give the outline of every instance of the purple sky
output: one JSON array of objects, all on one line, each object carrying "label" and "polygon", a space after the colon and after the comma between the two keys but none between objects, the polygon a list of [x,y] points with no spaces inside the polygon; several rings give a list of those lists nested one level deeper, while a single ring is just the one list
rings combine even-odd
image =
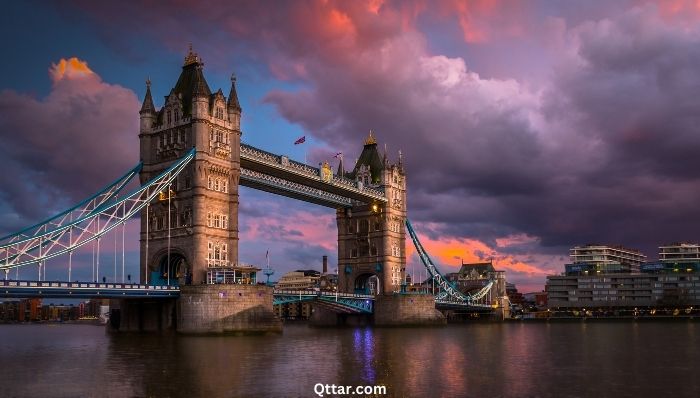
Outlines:
[{"label": "purple sky", "polygon": [[[238,75],[245,142],[301,160],[307,155],[312,165],[344,151],[346,160],[355,159],[370,128],[395,159],[401,149],[407,162],[409,215],[431,253],[448,273],[460,262],[492,258],[523,291],[541,289],[546,274],[561,272],[571,246],[588,243],[620,244],[640,249],[653,259],[660,244],[678,241],[699,241],[694,221],[699,219],[700,119],[700,4],[696,1],[620,1],[616,2],[486,1],[374,1],[302,1],[109,2],[81,1],[51,5],[32,2],[9,5],[0,22],[4,37],[13,37],[0,70],[0,126],[3,172],[0,177],[0,232],[13,232],[91,194],[138,161],[138,111],[145,89],[144,80],[150,76],[157,107],[175,83],[189,42],[203,59],[210,87],[227,91],[230,73]],[[319,268],[322,254],[337,257],[334,212],[243,188],[241,195],[241,261],[263,264],[268,247],[278,275],[296,268]],[[307,135],[305,147],[291,145],[300,135]],[[418,259],[413,255],[408,270],[419,271]],[[129,244],[133,261],[137,243],[135,235]]]}]

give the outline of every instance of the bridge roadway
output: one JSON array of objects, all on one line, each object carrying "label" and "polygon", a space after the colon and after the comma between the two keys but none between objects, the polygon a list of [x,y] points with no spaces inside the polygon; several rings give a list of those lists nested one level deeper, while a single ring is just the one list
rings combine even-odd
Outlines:
[{"label": "bridge roadway", "polygon": [[[142,284],[48,281],[0,280],[0,298],[39,298],[90,299],[109,298],[113,299],[122,298],[177,298],[180,294],[179,286],[146,285]],[[346,313],[367,314],[373,313],[374,309],[375,296],[371,295],[326,292],[311,290],[275,290],[273,294],[273,305],[278,305],[299,302],[313,301],[336,312]],[[447,300],[436,300],[436,308],[440,309],[465,310],[472,312],[488,312],[493,310],[492,306],[486,305],[461,303]]]},{"label": "bridge roadway", "polygon": [[65,282],[59,281],[29,281],[1,280],[0,285],[0,297],[9,298],[68,298],[85,299],[108,298],[175,298],[179,296],[180,291],[178,286],[160,286],[124,283]]}]

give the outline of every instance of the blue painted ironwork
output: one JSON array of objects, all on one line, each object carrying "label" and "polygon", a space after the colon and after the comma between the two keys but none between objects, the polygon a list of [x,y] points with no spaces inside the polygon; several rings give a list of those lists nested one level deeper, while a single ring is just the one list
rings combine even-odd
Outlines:
[{"label": "blue painted ironwork", "polygon": [[9,298],[74,298],[79,299],[112,298],[178,298],[180,293],[179,286],[158,286],[137,284],[111,283],[72,282],[46,281],[6,281],[0,281],[0,297]]},{"label": "blue painted ironwork", "polygon": [[276,290],[273,295],[273,305],[279,305],[298,302],[314,301],[329,307],[337,309],[341,312],[362,313],[369,314],[373,313],[374,303],[375,298],[371,295],[341,293],[325,292],[310,290]]},{"label": "blue painted ironwork", "polygon": [[45,233],[62,226],[65,222],[70,222],[91,213],[96,209],[113,198],[142,170],[142,163],[139,164],[92,196],[84,200],[70,208],[43,221],[12,234],[0,238],[0,242],[4,245],[33,237],[40,233]]},{"label": "blue painted ironwork", "polygon": [[38,233],[33,236],[0,245],[0,268],[7,273],[9,269],[39,263],[45,260],[62,254],[71,252],[77,248],[99,238],[135,215],[161,192],[165,191],[176,177],[195,156],[194,147],[159,175],[141,187],[114,201],[106,201],[81,217],[77,219],[48,231]]},{"label": "blue painted ironwork", "polygon": [[422,263],[428,271],[431,277],[436,283],[440,290],[436,297],[436,302],[448,302],[456,304],[460,304],[470,306],[486,306],[475,302],[483,298],[490,290],[494,284],[492,280],[485,286],[477,292],[473,294],[464,294],[445,278],[436,267],[423,247],[418,237],[409,220],[407,218],[405,223],[410,236],[418,253]]}]

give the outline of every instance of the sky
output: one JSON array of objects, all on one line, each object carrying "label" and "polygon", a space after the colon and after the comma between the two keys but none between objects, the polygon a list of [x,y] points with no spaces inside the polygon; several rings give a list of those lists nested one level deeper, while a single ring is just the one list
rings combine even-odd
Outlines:
[{"label": "sky", "polygon": [[[429,253],[444,272],[455,272],[461,262],[492,260],[522,292],[541,290],[547,275],[561,273],[571,246],[592,243],[623,245],[641,250],[653,261],[659,245],[679,241],[699,242],[696,220],[700,219],[700,156],[700,2],[696,0],[628,1],[361,1],[311,0],[307,1],[13,2],[5,5],[0,21],[5,59],[0,65],[0,233],[9,233],[58,212],[92,194],[138,162],[138,112],[149,78],[157,108],[176,82],[189,43],[202,58],[209,87],[227,92],[234,72],[243,113],[243,142],[315,164],[343,151],[346,161],[357,158],[370,128],[395,162],[401,150],[407,168],[408,214]],[[263,265],[267,249],[277,276],[294,269],[320,268],[322,254],[329,255],[331,264],[337,264],[337,235],[334,211],[241,187],[240,261]],[[128,272],[137,275],[138,226],[132,223],[126,250]],[[47,268],[48,279],[59,278],[66,270],[59,260]],[[408,271],[419,275],[421,266],[414,250],[409,252]],[[304,134],[307,143],[295,146],[293,142]],[[113,255],[104,253],[108,270]],[[21,270],[26,278],[37,270]],[[89,264],[78,272],[91,273]]]}]

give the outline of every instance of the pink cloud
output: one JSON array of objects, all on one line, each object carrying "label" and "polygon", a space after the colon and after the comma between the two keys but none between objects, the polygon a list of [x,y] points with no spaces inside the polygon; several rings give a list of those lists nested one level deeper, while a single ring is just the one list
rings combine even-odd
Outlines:
[{"label": "pink cloud", "polygon": [[0,195],[0,207],[22,219],[31,221],[83,199],[136,164],[138,157],[138,117],[139,102],[134,92],[121,86],[106,83],[82,61],[76,58],[61,59],[48,70],[54,84],[46,97],[39,98],[9,90],[0,91],[0,130],[13,133],[4,136],[0,153],[3,157],[5,172],[0,178],[3,191]]}]

